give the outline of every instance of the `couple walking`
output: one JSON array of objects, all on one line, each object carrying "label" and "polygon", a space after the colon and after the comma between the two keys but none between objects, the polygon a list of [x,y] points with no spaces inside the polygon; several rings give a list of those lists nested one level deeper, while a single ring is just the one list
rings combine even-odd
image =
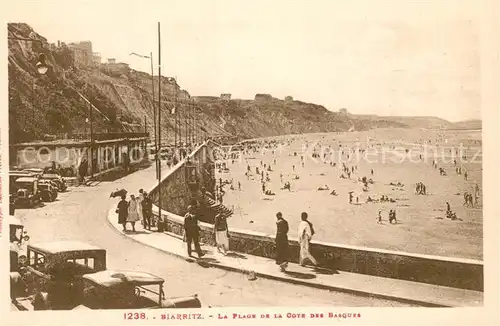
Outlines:
[{"label": "couple walking", "polygon": [[144,228],[152,229],[151,228],[152,202],[147,193],[140,189],[139,191],[140,195],[137,199],[134,194],[130,194],[130,200],[126,202],[126,196],[122,195],[117,207],[116,212],[118,215],[118,223],[123,225],[123,231],[127,231],[126,224],[131,223],[133,233],[136,232],[135,227],[135,223],[142,220]]},{"label": "couple walking", "polygon": [[[192,244],[194,244],[198,257],[200,258],[204,256],[204,255],[199,242],[200,232],[195,206],[191,205],[187,207],[188,212],[186,214],[184,219],[185,239],[187,243],[187,248],[188,256],[192,257]],[[214,225],[214,232],[218,251],[227,256],[227,251],[229,248],[229,239],[227,222],[226,217],[219,213],[215,218]]]},{"label": "couple walking", "polygon": [[[287,221],[283,217],[281,212],[276,213],[277,221],[277,230],[275,242],[276,244],[276,264],[280,266],[280,270],[284,272],[288,265],[288,236],[289,226]],[[313,265],[317,265],[317,261],[312,255],[309,250],[310,241],[315,232],[312,223],[308,221],[308,214],[304,211],[301,215],[301,221],[298,228],[298,236],[300,247],[300,253],[299,262],[301,266],[305,266],[305,263],[308,259]]]}]

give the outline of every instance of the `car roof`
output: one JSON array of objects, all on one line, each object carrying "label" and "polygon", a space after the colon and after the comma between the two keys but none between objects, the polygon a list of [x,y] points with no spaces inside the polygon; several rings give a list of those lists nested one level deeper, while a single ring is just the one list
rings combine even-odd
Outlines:
[{"label": "car roof", "polygon": [[109,270],[105,270],[99,272],[83,275],[83,278],[92,282],[98,285],[106,287],[111,287],[122,284],[143,285],[149,285],[160,284],[164,282],[164,279],[158,276],[145,272],[131,271]]},{"label": "car roof", "polygon": [[53,241],[51,242],[46,242],[42,243],[30,244],[29,247],[39,251],[55,254],[55,253],[76,251],[80,251],[91,250],[96,251],[100,250],[104,251],[105,250],[84,242],[78,241]]},{"label": "car roof", "polygon": [[29,182],[38,181],[38,178],[29,176],[25,177],[21,177],[17,179],[16,178],[16,182]]},{"label": "car roof", "polygon": [[27,176],[34,175],[34,173],[29,171],[20,171],[14,170],[16,171],[9,171],[9,175],[25,175]]}]

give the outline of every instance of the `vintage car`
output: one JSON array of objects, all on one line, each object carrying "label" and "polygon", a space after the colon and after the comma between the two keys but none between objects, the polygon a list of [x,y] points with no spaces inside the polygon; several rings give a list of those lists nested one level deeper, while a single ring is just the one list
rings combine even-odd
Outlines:
[{"label": "vintage car", "polygon": [[163,290],[164,279],[149,273],[134,271],[121,271],[107,270],[91,274],[83,275],[83,295],[82,304],[74,309],[80,309],[84,307],[90,309],[144,309],[167,308],[201,308],[201,303],[196,295],[185,297],[166,299]]},{"label": "vintage car", "polygon": [[46,180],[40,179],[38,183],[39,188],[41,193],[41,199],[46,202],[51,202],[55,200],[57,198],[58,194],[57,187],[55,183],[49,180]]},{"label": "vintage car", "polygon": [[41,176],[43,173],[43,169],[39,168],[26,168],[28,169],[24,169],[23,172],[26,172],[34,175]]},{"label": "vintage car", "polygon": [[14,215],[15,213],[16,205],[17,195],[14,193],[9,193],[9,215]]},{"label": "vintage car", "polygon": [[17,218],[11,215],[7,216],[9,217],[5,217],[5,221],[8,226],[9,230],[10,254],[10,271],[13,272],[18,271],[19,261],[23,264],[26,260],[27,250],[27,245],[30,238],[29,237],[21,221]]},{"label": "vintage car", "polygon": [[22,261],[19,262],[18,272],[11,272],[11,300],[21,310],[45,310],[49,309],[60,310],[68,310],[78,306],[81,297],[82,285],[81,276],[87,274],[101,271],[106,269],[106,251],[86,243],[75,241],[57,241],[52,242],[28,245],[27,250],[27,260],[24,265]]},{"label": "vintage car", "polygon": [[56,172],[50,171],[50,173],[45,172],[39,177],[43,180],[48,180],[52,181],[57,185],[57,189],[59,192],[63,192],[67,190],[67,185],[65,180],[60,174]]},{"label": "vintage car", "polygon": [[[179,298],[165,301],[162,287],[165,280],[147,273],[124,271],[106,271],[106,251],[92,245],[77,241],[61,241],[38,244],[28,245],[26,265],[19,267],[17,272],[11,272],[11,301],[20,310],[68,310],[85,308],[92,309],[114,309],[122,307],[127,309],[138,308],[174,308],[197,307],[201,306],[196,296],[185,298]],[[151,300],[146,294],[152,293],[158,295],[158,300]],[[152,286],[158,288],[157,292],[147,287]]]},{"label": "vintage car", "polygon": [[33,206],[41,200],[41,195],[40,191],[38,187],[38,178],[30,176],[20,177],[15,179],[13,186],[15,190],[16,197],[16,207],[24,205],[31,207]]}]

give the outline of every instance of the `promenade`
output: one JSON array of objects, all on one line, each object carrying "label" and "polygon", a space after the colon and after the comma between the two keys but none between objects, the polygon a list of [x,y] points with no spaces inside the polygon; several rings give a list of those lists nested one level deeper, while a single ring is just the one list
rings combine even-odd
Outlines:
[{"label": "promenade", "polygon": [[231,252],[226,256],[218,253],[215,247],[202,244],[205,256],[199,259],[188,256],[186,246],[181,237],[170,233],[160,233],[144,229],[140,223],[136,223],[136,232],[122,232],[122,226],[117,222],[116,207],[117,200],[108,211],[108,223],[121,235],[142,244],[156,249],[192,263],[207,267],[213,267],[246,274],[250,283],[253,277],[270,279],[285,283],[296,284],[314,288],[347,293],[355,295],[393,301],[416,306],[439,307],[466,307],[481,306],[483,302],[483,293],[479,292],[421,283],[336,271],[332,271],[327,269],[303,267],[297,264],[290,263],[287,272],[281,272],[273,260],[246,254]]}]

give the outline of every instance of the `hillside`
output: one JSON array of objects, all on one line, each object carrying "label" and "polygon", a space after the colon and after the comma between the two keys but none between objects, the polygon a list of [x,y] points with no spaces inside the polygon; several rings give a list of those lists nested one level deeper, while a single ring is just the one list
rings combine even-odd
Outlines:
[{"label": "hillside", "polygon": [[[90,106],[86,99],[94,106],[92,122],[95,132],[142,131],[153,133],[153,89],[150,75],[130,69],[126,64],[84,66],[77,64],[72,50],[65,44],[49,44],[46,39],[26,24],[8,24],[9,36],[38,39],[40,43],[8,39],[9,105],[9,131],[11,143],[43,138],[48,135],[63,137],[74,134],[88,134],[90,127],[89,118]],[[441,119],[429,117],[393,117],[359,116],[329,111],[320,105],[291,100],[280,100],[264,93],[252,100],[223,100],[218,97],[192,96],[181,88],[172,78],[162,77],[161,83],[162,103],[162,139],[172,143],[174,136],[174,116],[171,112],[175,102],[177,116],[181,122],[182,136],[185,137],[186,113],[196,106],[197,128],[203,127],[210,136],[237,136],[241,138],[251,138],[294,133],[361,130],[384,127],[427,127],[450,123]],[[45,53],[50,68],[46,75],[38,75],[35,67],[39,53]],[[158,106],[158,76],[154,76],[155,105]]]},{"label": "hillside", "polygon": [[436,117],[432,117],[410,116],[406,117],[402,116],[388,116],[366,115],[357,115],[358,118],[370,120],[377,120],[381,119],[406,125],[411,128],[422,128],[429,129],[444,128],[448,128],[451,124],[450,122],[440,118]]},{"label": "hillside", "polygon": [[463,121],[452,123],[449,128],[450,129],[460,129],[475,130],[482,129],[482,121],[480,120],[465,120],[467,121]]}]

